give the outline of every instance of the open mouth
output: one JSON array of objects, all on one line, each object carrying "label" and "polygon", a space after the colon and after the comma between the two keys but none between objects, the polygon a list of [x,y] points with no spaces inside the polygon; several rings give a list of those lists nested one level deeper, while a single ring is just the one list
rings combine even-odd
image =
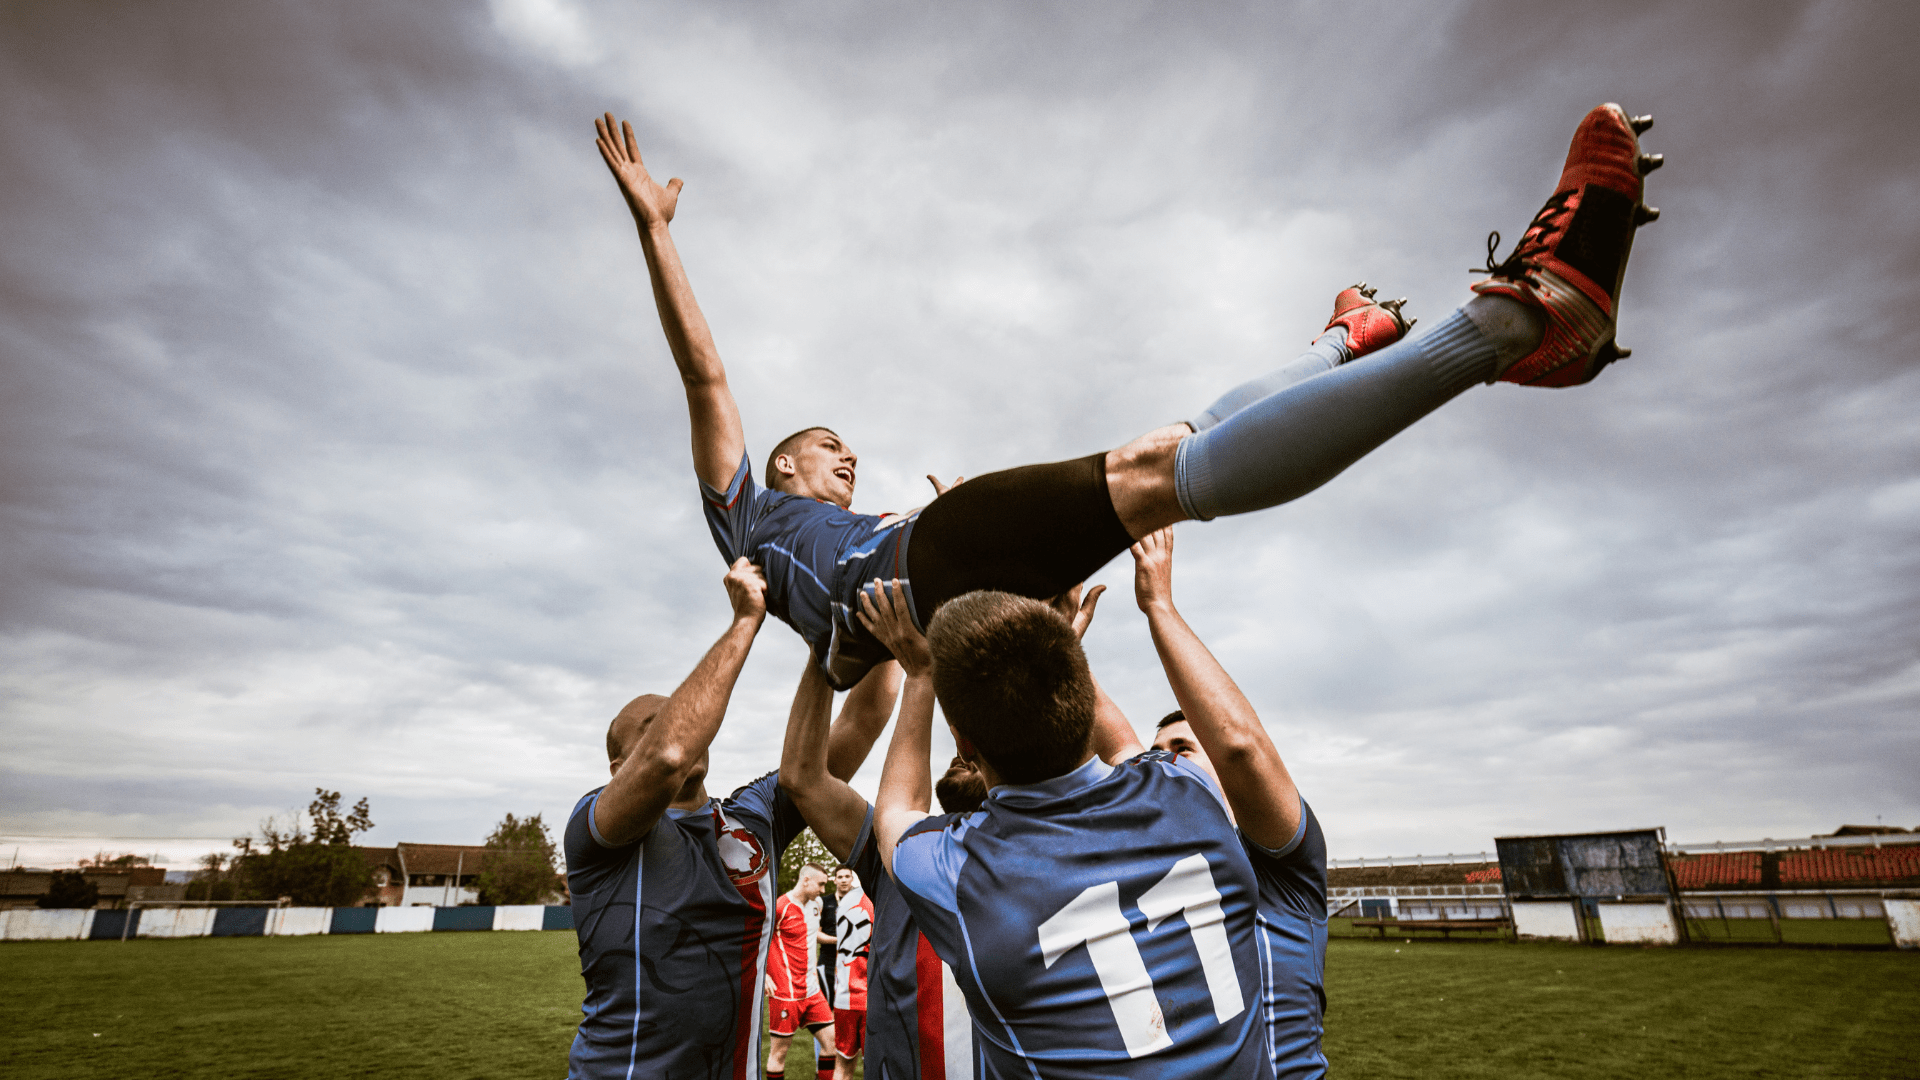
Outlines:
[{"label": "open mouth", "polygon": [[850,487],[854,485],[855,481],[855,476],[852,469],[843,467],[833,470],[833,475],[840,479]]}]

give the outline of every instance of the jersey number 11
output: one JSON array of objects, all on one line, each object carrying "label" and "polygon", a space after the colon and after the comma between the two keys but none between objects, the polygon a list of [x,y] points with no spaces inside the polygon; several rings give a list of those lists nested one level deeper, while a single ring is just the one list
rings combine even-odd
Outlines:
[{"label": "jersey number 11", "polygon": [[[1119,901],[1118,881],[1088,887],[1037,928],[1045,967],[1049,968],[1065,954],[1084,943],[1130,1057],[1137,1058],[1173,1045],[1148,970]],[[1138,899],[1137,907],[1147,918],[1147,929],[1153,932],[1169,915],[1183,914],[1197,950],[1219,1024],[1243,1012],[1244,1002],[1230,947],[1221,902],[1204,855],[1197,854],[1180,860]]]}]

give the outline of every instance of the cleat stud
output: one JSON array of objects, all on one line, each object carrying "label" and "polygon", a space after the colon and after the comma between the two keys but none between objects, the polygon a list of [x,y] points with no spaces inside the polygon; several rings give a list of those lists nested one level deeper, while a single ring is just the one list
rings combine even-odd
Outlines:
[{"label": "cleat stud", "polygon": [[1664,163],[1664,157],[1660,154],[1641,154],[1638,159],[1638,170],[1643,177],[1660,168]]},{"label": "cleat stud", "polygon": [[1616,359],[1626,359],[1632,355],[1632,350],[1629,348],[1622,348],[1615,346]]},{"label": "cleat stud", "polygon": [[1636,135],[1643,134],[1653,126],[1654,119],[1651,114],[1630,117],[1629,124]]},{"label": "cleat stud", "polygon": [[1366,282],[1361,282],[1356,287],[1357,289],[1364,298],[1371,299],[1377,294],[1377,288],[1369,286]]},{"label": "cleat stud", "polygon": [[1651,223],[1659,218],[1660,210],[1656,207],[1641,204],[1635,208],[1635,219],[1634,223],[1636,227]]}]

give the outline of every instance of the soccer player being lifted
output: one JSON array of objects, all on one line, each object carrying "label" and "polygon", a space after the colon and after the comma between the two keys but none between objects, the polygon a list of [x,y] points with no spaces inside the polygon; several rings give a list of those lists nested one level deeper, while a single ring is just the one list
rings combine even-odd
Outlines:
[{"label": "soccer player being lifted", "polygon": [[[766,613],[764,576],[744,558],[736,560],[724,579],[734,615],[728,628],[671,696],[642,695],[621,709],[606,733],[611,779],[579,800],[565,827],[564,848],[586,998],[567,1067],[570,1080],[621,1080],[641,1076],[757,1078],[760,1065],[760,1013],[774,926],[774,880],[782,851],[806,824],[772,772],[720,799],[710,798],[704,786],[710,744],[720,728],[736,681]],[[898,684],[883,670],[848,696],[839,720],[822,733],[821,770],[844,779],[857,771],[892,711]]]},{"label": "soccer player being lifted", "polygon": [[919,512],[883,517],[852,512],[858,457],[826,427],[807,428],[778,442],[768,459],[762,489],[753,479],[741,422],[723,365],[669,233],[682,183],[657,184],[643,164],[631,129],[608,114],[596,123],[599,151],[615,177],[637,225],[661,322],[684,387],[691,419],[693,460],[711,533],[727,560],[747,555],[767,573],[769,609],[801,633],[836,689],[850,686],[890,654],[855,617],[860,588],[872,578],[904,580],[915,625],[924,628],[943,601],[982,588],[1042,599],[1064,593],[1138,540],[1177,521],[1251,512],[1290,501],[1317,487],[1423,416],[1474,385],[1499,380],[1555,388],[1585,383],[1622,355],[1614,341],[1621,284],[1636,228],[1658,214],[1643,202],[1643,176],[1662,160],[1639,149],[1638,135],[1652,123],[1608,103],[1589,112],[1574,135],[1557,187],[1505,262],[1488,257],[1487,275],[1464,306],[1415,339],[1394,304],[1377,304],[1357,287],[1340,293],[1331,322],[1306,356],[1231,390],[1187,422],[1158,428],[1115,450],[1074,460],[994,472],[943,492]]},{"label": "soccer player being lifted", "polygon": [[[982,1078],[1315,1078],[1326,1071],[1320,1044],[1320,952],[1325,948],[1324,845],[1319,828],[1256,713],[1172,604],[1170,530],[1159,530],[1134,545],[1135,589],[1174,694],[1209,761],[1140,748],[1130,731],[1100,717],[1099,695],[1071,626],[1050,606],[1006,593],[975,591],[943,605],[923,639],[913,627],[896,582],[877,589],[862,611],[909,671],[904,701],[876,798],[872,832],[901,897],[966,996],[980,1034]],[[990,788],[983,809],[970,815],[925,815],[930,710],[912,710],[921,655],[930,659],[931,682],[962,754],[973,760]]]}]

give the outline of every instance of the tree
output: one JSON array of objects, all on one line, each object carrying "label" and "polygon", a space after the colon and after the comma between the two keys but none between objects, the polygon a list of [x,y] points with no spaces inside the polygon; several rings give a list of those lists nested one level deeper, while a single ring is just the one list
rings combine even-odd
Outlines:
[{"label": "tree", "polygon": [[496,905],[533,904],[562,889],[556,846],[539,813],[521,820],[508,812],[485,842],[487,853],[483,869],[476,880],[481,904]]},{"label": "tree", "polygon": [[48,892],[37,900],[37,905],[42,908],[94,908],[99,900],[97,885],[87,881],[81,873],[76,871],[60,871],[53,875]]},{"label": "tree", "polygon": [[781,893],[791,890],[797,882],[802,867],[809,862],[817,863],[831,871],[839,862],[810,828],[803,831],[790,843],[781,856],[776,886]]},{"label": "tree", "polygon": [[83,868],[106,869],[128,869],[136,867],[147,867],[152,865],[149,858],[129,853],[111,857],[104,851],[99,851],[93,859],[81,859],[78,864]]},{"label": "tree", "polygon": [[200,863],[202,869],[198,879],[188,883],[185,899],[197,901],[226,901],[235,899],[235,883],[223,873],[227,865],[227,857],[219,852],[210,852],[202,856]]},{"label": "tree", "polygon": [[318,788],[305,814],[313,826],[309,836],[297,814],[291,830],[283,830],[274,818],[262,823],[259,846],[251,836],[234,840],[237,852],[232,861],[231,876],[238,898],[268,900],[284,896],[303,906],[348,906],[358,901],[372,882],[371,870],[361,853],[351,845],[354,835],[373,827],[368,800],[362,797],[348,814],[340,812],[341,793]]}]

